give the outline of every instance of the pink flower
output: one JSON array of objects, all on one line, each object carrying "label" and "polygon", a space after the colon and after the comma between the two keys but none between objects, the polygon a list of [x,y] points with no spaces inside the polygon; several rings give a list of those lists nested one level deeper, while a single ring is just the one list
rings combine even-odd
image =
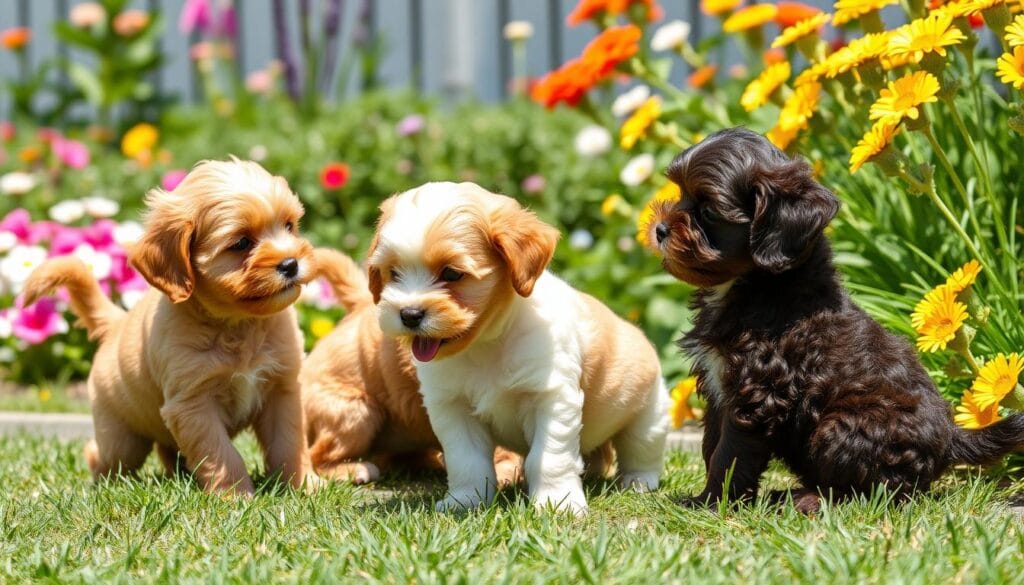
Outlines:
[{"label": "pink flower", "polygon": [[161,185],[164,190],[168,191],[172,191],[180,184],[187,174],[187,171],[179,169],[174,169],[166,172],[161,179]]},{"label": "pink flower", "polygon": [[14,139],[16,132],[15,126],[10,122],[6,121],[2,121],[0,124],[0,137],[4,142],[8,142]]},{"label": "pink flower", "polygon": [[90,161],[90,153],[87,147],[81,142],[58,136],[52,140],[51,147],[54,153],[61,161],[65,165],[71,168],[78,169],[86,168]]},{"label": "pink flower", "polygon": [[546,182],[543,176],[535,174],[527,177],[523,180],[521,186],[524,192],[530,194],[538,193],[544,190],[546,186]]},{"label": "pink flower", "polygon": [[114,229],[117,225],[115,221],[107,219],[103,219],[97,221],[90,225],[83,228],[84,241],[89,244],[95,249],[101,251],[106,251],[112,248],[119,249],[114,239],[113,235]]},{"label": "pink flower", "polygon": [[235,10],[231,4],[223,7],[220,16],[218,26],[218,33],[226,37],[233,39],[237,36],[237,18]]},{"label": "pink flower", "polygon": [[21,207],[8,213],[0,222],[0,231],[7,231],[15,234],[22,243],[29,241],[31,225],[31,218],[29,212]]},{"label": "pink flower", "polygon": [[198,29],[201,32],[207,32],[211,29],[213,22],[212,8],[209,0],[186,0],[179,19],[179,29],[182,33],[187,35]]},{"label": "pink flower", "polygon": [[85,238],[83,230],[77,228],[61,226],[60,228],[55,230],[50,240],[50,249],[49,251],[51,256],[60,256],[68,254],[74,251],[77,247],[85,242]]},{"label": "pink flower", "polygon": [[56,139],[60,139],[60,134],[56,129],[44,127],[37,130],[37,135],[38,139],[45,143],[50,143]]},{"label": "pink flower", "polygon": [[398,135],[405,137],[417,134],[423,130],[425,126],[425,120],[420,114],[410,114],[401,119],[398,123],[396,128]]},{"label": "pink flower", "polygon": [[273,74],[269,71],[265,69],[251,72],[246,78],[245,85],[250,92],[260,94],[267,94],[273,87]]},{"label": "pink flower", "polygon": [[55,299],[45,298],[40,300],[30,307],[18,309],[12,323],[13,333],[20,339],[30,344],[35,345],[43,342],[53,335],[66,332],[68,328],[68,324],[57,310],[57,303]]}]

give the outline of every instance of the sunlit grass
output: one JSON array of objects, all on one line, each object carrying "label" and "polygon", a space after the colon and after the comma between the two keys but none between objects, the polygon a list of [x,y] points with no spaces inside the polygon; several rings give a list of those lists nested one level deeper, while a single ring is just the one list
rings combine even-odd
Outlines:
[{"label": "sunlit grass", "polygon": [[[651,496],[621,492],[605,484],[589,484],[591,513],[581,520],[532,510],[521,491],[508,491],[489,509],[459,516],[434,513],[431,504],[444,490],[439,476],[420,481],[394,480],[363,489],[337,483],[309,497],[264,483],[262,493],[249,502],[204,495],[189,479],[161,479],[155,461],[150,461],[139,479],[92,486],[80,456],[81,445],[17,436],[0,442],[0,582],[19,582],[34,578],[68,581],[337,582],[341,581],[430,582],[660,582],[709,583],[1013,582],[1024,572],[1024,530],[1008,508],[1009,491],[990,479],[966,472],[950,477],[933,493],[896,508],[881,494],[863,501],[827,507],[816,519],[805,518],[788,507],[761,502],[718,513],[680,509],[672,500],[699,490],[703,475],[698,456],[675,453],[670,460],[664,488]],[[239,441],[253,468],[259,461],[253,441],[247,435]],[[786,475],[775,470],[769,478],[774,487],[785,484]]]}]

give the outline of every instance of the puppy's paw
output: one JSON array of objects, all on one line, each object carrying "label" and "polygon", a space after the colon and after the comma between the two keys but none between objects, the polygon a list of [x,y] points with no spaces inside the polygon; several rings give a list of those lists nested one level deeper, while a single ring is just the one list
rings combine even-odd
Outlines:
[{"label": "puppy's paw", "polygon": [[523,474],[521,460],[517,458],[504,459],[495,463],[496,476],[498,489],[502,489],[506,487],[518,484],[523,478]]},{"label": "puppy's paw", "polygon": [[450,493],[442,500],[435,504],[435,510],[439,512],[461,512],[477,508],[484,504],[484,499],[474,492],[460,492],[458,493]]},{"label": "puppy's paw", "polygon": [[558,511],[566,511],[571,513],[575,516],[581,516],[586,514],[588,510],[588,506],[585,495],[581,487],[573,486],[572,488],[564,489],[544,489],[540,490],[535,494],[533,503],[536,508],[540,510],[554,509]]},{"label": "puppy's paw", "polygon": [[347,481],[357,485],[361,485],[375,481],[380,478],[381,473],[377,465],[371,462],[363,461],[343,463],[330,468],[323,468],[317,469],[322,476],[334,480]]},{"label": "puppy's paw", "polygon": [[684,508],[695,509],[706,509],[715,506],[719,503],[720,498],[712,494],[702,493],[698,495],[684,498],[678,501],[679,505]]},{"label": "puppy's paw", "polygon": [[327,485],[327,482],[312,471],[305,473],[301,486],[305,493],[312,494]]},{"label": "puppy's paw", "polygon": [[620,488],[632,490],[638,493],[644,493],[655,490],[659,487],[660,473],[655,471],[649,471],[645,472],[636,472],[624,473],[619,480]]}]

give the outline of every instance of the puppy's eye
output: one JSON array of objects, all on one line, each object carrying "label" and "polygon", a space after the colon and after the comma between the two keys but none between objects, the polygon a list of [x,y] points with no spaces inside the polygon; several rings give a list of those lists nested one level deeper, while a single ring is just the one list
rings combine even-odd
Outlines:
[{"label": "puppy's eye", "polygon": [[391,280],[396,282],[400,280],[399,274],[395,269],[391,269],[389,272],[390,281]]},{"label": "puppy's eye", "polygon": [[294,222],[288,221],[290,222],[286,222],[285,227],[287,231],[292,232],[294,231],[295,225],[294,227]]},{"label": "puppy's eye", "polygon": [[712,224],[717,223],[721,220],[721,216],[708,206],[702,206],[699,210],[700,219],[705,223]]},{"label": "puppy's eye", "polygon": [[447,282],[454,282],[460,280],[465,274],[450,267],[446,267],[440,272],[441,279]]},{"label": "puppy's eye", "polygon": [[253,243],[251,239],[245,236],[243,236],[232,245],[229,249],[233,251],[246,251],[251,248]]}]

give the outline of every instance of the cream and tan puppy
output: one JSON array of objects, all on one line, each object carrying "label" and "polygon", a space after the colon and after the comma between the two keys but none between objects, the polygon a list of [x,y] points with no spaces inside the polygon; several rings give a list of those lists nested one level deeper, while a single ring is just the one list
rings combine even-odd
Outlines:
[{"label": "cream and tan puppy", "polygon": [[142,238],[129,252],[129,261],[154,288],[127,314],[108,299],[83,263],[67,256],[50,260],[37,269],[26,284],[25,301],[31,303],[62,285],[69,290],[72,309],[99,345],[88,382],[96,439],[86,447],[86,459],[95,478],[136,471],[155,446],[169,474],[175,471],[179,454],[206,490],[252,494],[255,488],[242,459],[230,440],[241,430],[252,427],[262,449],[268,472],[278,472],[295,487],[303,484],[309,469],[298,380],[303,345],[292,306],[304,284],[316,274],[311,245],[297,234],[303,208],[283,178],[272,176],[256,163],[233,160],[229,162],[209,161],[198,164],[172,193],[155,188],[147,196],[148,213]]},{"label": "cream and tan puppy", "polygon": [[444,450],[450,493],[436,506],[441,510],[475,507],[493,499],[496,477],[490,454],[496,443],[526,454],[524,469],[530,495],[537,507],[551,505],[580,513],[587,505],[581,483],[582,455],[599,452],[609,439],[616,448],[621,484],[645,491],[658,487],[668,426],[667,397],[656,352],[638,329],[622,320],[594,298],[577,291],[547,271],[559,233],[509,197],[493,194],[472,183],[431,183],[385,200],[368,261],[370,288],[377,303],[381,330],[410,344],[430,422]]},{"label": "cream and tan puppy", "polygon": [[[359,483],[376,480],[396,462],[428,468],[442,468],[440,445],[432,430],[419,393],[419,385],[408,346],[403,347],[396,338],[383,335],[364,271],[349,257],[336,251],[321,248],[316,250],[317,265],[348,313],[331,333],[319,341],[305,360],[300,375],[310,456],[314,469],[321,477],[348,480]],[[497,448],[494,456],[498,485],[517,483],[523,461],[519,455]]]}]

